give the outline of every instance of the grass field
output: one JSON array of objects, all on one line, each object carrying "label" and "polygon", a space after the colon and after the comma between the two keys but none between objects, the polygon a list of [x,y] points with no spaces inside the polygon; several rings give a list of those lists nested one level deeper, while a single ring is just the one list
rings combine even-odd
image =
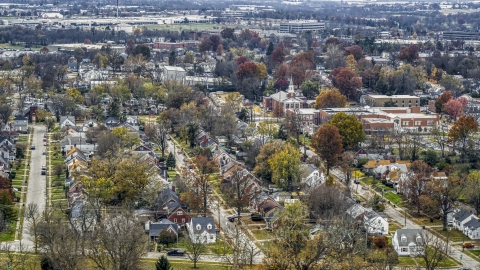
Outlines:
[{"label": "grass field", "polygon": [[254,235],[257,240],[267,240],[272,238],[273,234],[270,232],[265,230],[259,229],[254,229],[256,230],[251,230],[252,234]]},{"label": "grass field", "polygon": [[398,257],[399,263],[398,265],[404,266],[411,265],[415,266],[416,264],[414,258],[410,257],[405,257],[401,256],[403,257]]},{"label": "grass field", "polygon": [[403,205],[403,201],[400,195],[392,192],[386,192],[384,195],[384,197],[392,202],[392,203],[398,205],[396,206],[401,206]]},{"label": "grass field", "polygon": [[443,231],[443,228],[441,227],[433,227],[432,229],[437,233],[441,235],[446,238],[449,237],[450,241],[456,242],[460,242],[464,240],[465,238],[464,234],[461,232],[457,230],[453,229],[450,231]]}]

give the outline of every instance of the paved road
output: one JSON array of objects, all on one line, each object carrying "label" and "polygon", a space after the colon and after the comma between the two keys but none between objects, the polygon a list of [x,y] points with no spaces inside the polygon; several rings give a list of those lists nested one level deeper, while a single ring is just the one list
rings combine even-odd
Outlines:
[{"label": "paved road", "polygon": [[[36,146],[36,149],[31,151],[31,157],[29,177],[25,207],[31,203],[37,204],[40,214],[45,210],[46,200],[46,175],[41,175],[41,169],[42,165],[46,165],[46,156],[41,153],[46,149],[43,145],[43,137],[46,131],[45,125],[35,125],[34,130],[32,144]],[[28,226],[28,221],[24,220],[22,232],[22,241],[24,245],[33,246],[33,238],[30,236]]]}]

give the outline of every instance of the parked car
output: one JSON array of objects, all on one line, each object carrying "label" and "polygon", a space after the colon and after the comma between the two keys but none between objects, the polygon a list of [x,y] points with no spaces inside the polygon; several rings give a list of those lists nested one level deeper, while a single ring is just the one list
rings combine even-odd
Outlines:
[{"label": "parked car", "polygon": [[466,248],[473,248],[475,245],[473,243],[467,242],[463,244],[463,247]]},{"label": "parked car", "polygon": [[167,251],[167,255],[170,256],[184,256],[185,254],[185,250],[181,249],[174,249]]},{"label": "parked car", "polygon": [[263,217],[258,213],[252,213],[251,216],[251,220],[254,221],[262,221],[263,219]]},{"label": "parked car", "polygon": [[231,216],[227,217],[227,218],[230,222],[234,222],[235,220],[236,219],[242,217],[239,215],[235,215]]},{"label": "parked car", "polygon": [[185,157],[183,160],[184,162],[188,162],[189,161],[188,158]]},{"label": "parked car", "polygon": [[370,188],[367,186],[362,186],[362,189],[367,190]]},{"label": "parked car", "polygon": [[31,145],[30,150],[35,150],[35,145]]},{"label": "parked car", "polygon": [[44,151],[43,150],[42,155],[46,155],[46,151]]}]

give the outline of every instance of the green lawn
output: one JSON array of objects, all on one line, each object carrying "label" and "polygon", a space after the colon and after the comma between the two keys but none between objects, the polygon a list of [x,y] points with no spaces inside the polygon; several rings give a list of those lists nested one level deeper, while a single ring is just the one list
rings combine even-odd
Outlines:
[{"label": "green lawn", "polygon": [[441,235],[446,238],[449,237],[450,241],[456,242],[460,242],[467,239],[462,232],[459,231],[455,229],[453,229],[450,231],[443,231],[443,228],[441,227],[434,227],[430,229],[432,229],[437,233]]},{"label": "green lawn", "polygon": [[265,230],[259,229],[254,229],[256,230],[251,230],[252,234],[254,235],[257,240],[264,240],[271,239],[273,234],[270,232]]},{"label": "green lawn", "polygon": [[403,205],[403,201],[401,196],[398,194],[391,192],[386,192],[385,194],[384,192],[384,197],[392,202],[392,203],[398,205],[396,206],[401,206]]},{"label": "green lawn", "polygon": [[[221,263],[217,263],[199,262],[198,261],[196,270],[197,269],[219,270],[225,270],[230,269],[228,264]],[[193,269],[193,262],[189,261],[171,260],[169,260],[170,264],[171,264],[173,269],[178,270]],[[155,269],[155,264],[157,260],[155,259],[145,259],[144,258],[143,263],[146,268],[144,269]]]},{"label": "green lawn", "polygon": [[[453,258],[448,257],[447,259],[438,263],[438,267],[454,267],[460,265],[457,262],[452,259]],[[416,258],[416,260],[420,266],[425,266],[425,262],[423,258]]]},{"label": "green lawn", "polygon": [[17,142],[27,142],[28,140],[28,135],[20,135],[18,138]]},{"label": "green lawn", "polygon": [[17,220],[16,220],[9,224],[10,225],[8,230],[3,232],[0,232],[0,241],[3,242],[8,241],[12,241],[15,239],[15,235]]},{"label": "green lawn", "polygon": [[480,250],[469,250],[469,252],[476,256],[480,256]]},{"label": "green lawn", "polygon": [[398,259],[399,260],[399,264],[397,264],[403,266],[410,265],[416,266],[416,264],[414,258],[410,257],[399,256]]},{"label": "green lawn", "polygon": [[365,178],[364,178],[360,180],[363,184],[367,185],[371,185],[376,183],[380,181],[376,180],[372,177],[367,177]]},{"label": "green lawn", "polygon": [[169,178],[175,178],[176,174],[177,174],[176,170],[168,170],[167,175],[168,173]]},{"label": "green lawn", "polygon": [[225,245],[223,240],[217,238],[217,240],[215,243],[211,244],[208,245],[208,247],[213,254],[231,254],[233,253],[231,249],[228,245],[229,244]]}]

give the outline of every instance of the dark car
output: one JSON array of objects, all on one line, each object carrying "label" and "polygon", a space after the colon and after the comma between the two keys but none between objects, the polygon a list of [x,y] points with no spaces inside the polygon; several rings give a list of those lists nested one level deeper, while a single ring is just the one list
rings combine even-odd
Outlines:
[{"label": "dark car", "polygon": [[185,254],[185,250],[181,249],[174,249],[167,251],[167,255],[170,256],[184,256]]},{"label": "dark car", "polygon": [[263,219],[263,217],[258,213],[252,213],[251,216],[251,220],[254,221],[262,221]]},{"label": "dark car", "polygon": [[230,222],[234,222],[235,220],[236,219],[242,217],[239,215],[235,215],[227,217]]},{"label": "dark car", "polygon": [[35,145],[33,145],[29,148],[32,150],[35,150]]}]

